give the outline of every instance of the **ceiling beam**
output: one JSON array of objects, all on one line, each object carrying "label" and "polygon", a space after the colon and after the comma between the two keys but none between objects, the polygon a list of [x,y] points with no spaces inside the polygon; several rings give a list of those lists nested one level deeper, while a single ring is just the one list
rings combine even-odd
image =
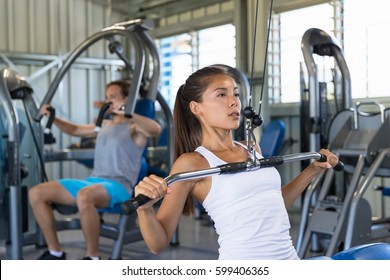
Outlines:
[{"label": "ceiling beam", "polygon": [[166,17],[171,15],[176,14],[195,9],[212,5],[218,3],[224,2],[227,0],[113,0],[109,1],[105,0],[90,0],[96,3],[108,7],[108,4],[110,1],[112,10],[121,12],[126,14],[129,19],[157,19],[162,17]]}]

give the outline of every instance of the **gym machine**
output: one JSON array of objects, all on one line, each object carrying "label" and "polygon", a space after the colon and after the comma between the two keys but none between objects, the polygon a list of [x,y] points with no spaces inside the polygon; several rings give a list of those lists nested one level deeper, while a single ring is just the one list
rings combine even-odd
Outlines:
[{"label": "gym machine", "polygon": [[[302,151],[316,151],[328,144],[326,137],[331,118],[340,111],[344,109],[348,109],[352,107],[351,87],[351,82],[349,70],[346,63],[341,46],[337,39],[322,30],[315,28],[311,28],[305,32],[302,38],[302,51],[307,71],[307,77],[305,77],[305,72],[301,64],[301,143]],[[314,58],[325,57],[334,57],[335,62],[335,66],[332,72],[333,94],[334,109],[332,111],[330,107],[329,95],[330,87],[327,82],[320,78],[321,74],[325,76],[322,72],[319,66],[319,60]]]},{"label": "gym machine", "polygon": [[0,133],[2,137],[0,141],[1,157],[0,205],[0,222],[2,231],[0,239],[5,240],[5,244],[7,249],[7,255],[12,259],[22,259],[22,246],[30,241],[24,234],[31,227],[35,226],[30,224],[31,219],[31,215],[29,215],[27,197],[27,187],[39,181],[42,167],[39,163],[39,155],[32,143],[36,143],[43,148],[43,132],[40,125],[31,121],[31,116],[37,113],[38,109],[38,103],[33,94],[33,90],[26,81],[12,70],[5,69],[0,71],[0,110],[1,120]]},{"label": "gym machine", "polygon": [[[317,151],[321,148],[328,147],[329,141],[327,138],[329,127],[331,120],[339,111],[350,108],[352,105],[350,73],[343,55],[343,51],[341,45],[336,38],[322,30],[317,28],[310,28],[303,34],[301,45],[305,66],[300,65],[301,98],[300,111],[300,132],[301,152],[313,151]],[[303,232],[305,230],[310,212],[314,206],[317,194],[309,187],[304,194],[301,218],[296,244],[298,251],[301,245]],[[330,77],[321,66],[329,61],[334,64]],[[320,246],[315,236],[313,236],[312,243],[312,250],[317,251]],[[320,176],[315,184],[319,184],[324,178]],[[302,163],[302,169],[308,165],[307,161]],[[330,78],[331,82],[326,80]]]},{"label": "gym machine", "polygon": [[[381,104],[371,101],[357,104],[355,109],[351,107],[350,78],[348,69],[342,54],[341,48],[335,39],[318,29],[309,29],[304,35],[302,42],[302,49],[308,70],[310,88],[303,90],[303,116],[307,123],[308,106],[310,110],[310,127],[301,125],[302,138],[309,133],[310,138],[303,139],[303,143],[309,143],[310,149],[316,148],[320,145],[329,148],[341,158],[345,164],[345,170],[342,174],[342,178],[335,176],[334,172],[330,171],[320,176],[307,188],[303,202],[301,220],[296,247],[300,258],[304,258],[311,242],[311,251],[319,251],[324,250],[324,254],[329,257],[341,250],[347,249],[389,235],[389,226],[385,219],[381,219],[381,223],[371,221],[371,208],[367,200],[362,197],[374,176],[387,177],[389,173],[387,160],[389,146],[388,111]],[[341,82],[336,79],[339,75],[333,74],[333,80],[335,90],[341,84],[342,94],[335,94],[334,100],[336,109],[333,116],[329,114],[326,85],[317,81],[318,70],[311,53],[322,55],[334,56],[341,72]],[[380,110],[364,112],[360,109],[364,106],[376,107]]]},{"label": "gym machine", "polygon": [[[329,196],[330,190],[330,184],[333,174],[327,173],[323,183],[320,188],[318,183],[311,186],[311,195],[315,189],[319,189],[319,195],[306,228],[302,236],[302,244],[298,251],[300,257],[304,257],[308,248],[309,240],[316,234],[321,236],[325,241],[325,255],[330,256],[339,251],[370,242],[371,241],[390,236],[390,218],[373,219],[369,202],[363,197],[374,177],[390,177],[390,163],[389,159],[390,151],[390,109],[385,109],[382,104],[371,101],[357,104],[356,108],[340,112],[333,120],[329,131],[330,147],[345,162],[344,174],[347,179],[345,193],[341,196]],[[377,106],[380,112],[362,111],[362,106]]]},{"label": "gym machine", "polygon": [[[61,81],[71,66],[84,51],[92,45],[101,40],[107,40],[109,51],[116,54],[123,62],[126,68],[132,69],[131,84],[128,103],[125,108],[125,115],[130,116],[134,111],[142,78],[150,78],[146,96],[150,100],[159,102],[167,120],[167,145],[166,154],[170,165],[173,160],[172,152],[173,142],[172,114],[164,99],[158,94],[157,87],[160,72],[159,57],[153,41],[146,32],[151,28],[150,23],[142,20],[134,20],[115,24],[92,35],[83,42],[69,55],[51,83],[43,101],[39,104],[35,98],[32,87],[19,75],[11,70],[5,69],[0,72],[0,106],[1,122],[0,131],[2,136],[0,148],[2,153],[1,161],[0,202],[1,210],[0,221],[2,230],[0,238],[5,240],[7,254],[10,259],[22,259],[22,248],[26,245],[44,245],[44,241],[34,222],[33,216],[28,213],[27,188],[44,181],[44,163],[48,162],[84,159],[93,159],[93,149],[80,149],[74,150],[66,149],[57,151],[51,150],[45,150],[44,132],[40,122],[42,118],[40,108],[45,104],[50,104]],[[127,233],[132,218],[127,215],[122,215],[118,225],[114,226],[104,224],[101,229],[102,236],[116,240],[112,252],[112,259],[120,258],[123,244],[140,240],[142,239],[138,229],[136,233]],[[122,43],[115,38],[119,36],[129,41],[134,50],[135,56],[134,68],[126,56]],[[78,227],[77,221],[69,223],[58,221],[58,229]],[[154,68],[145,75],[146,54],[151,60],[149,64]],[[24,107],[17,109],[15,100],[22,100]],[[23,160],[28,161],[28,164],[22,164]],[[26,129],[26,122],[31,129]]]}]

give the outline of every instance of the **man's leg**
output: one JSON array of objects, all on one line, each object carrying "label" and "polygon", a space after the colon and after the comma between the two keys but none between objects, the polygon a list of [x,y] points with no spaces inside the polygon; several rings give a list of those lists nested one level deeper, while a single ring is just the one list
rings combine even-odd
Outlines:
[{"label": "man's leg", "polygon": [[61,251],[56,229],[54,214],[50,203],[57,203],[61,204],[70,205],[75,204],[75,200],[72,196],[61,184],[56,181],[51,181],[37,185],[30,189],[29,194],[29,201],[33,211],[36,220],[44,236],[49,250],[57,251]]},{"label": "man's leg", "polygon": [[81,224],[87,247],[86,256],[95,257],[99,256],[99,247],[100,225],[100,217],[97,208],[105,208],[109,206],[110,198],[105,188],[100,185],[96,184],[82,189],[78,192],[77,199],[77,205],[79,210],[80,216],[80,220]]}]

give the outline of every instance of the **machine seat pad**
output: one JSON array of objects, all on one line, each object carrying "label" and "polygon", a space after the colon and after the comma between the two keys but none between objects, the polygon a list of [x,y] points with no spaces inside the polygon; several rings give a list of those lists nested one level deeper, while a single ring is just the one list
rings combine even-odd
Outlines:
[{"label": "machine seat pad", "polygon": [[390,260],[390,243],[378,242],[380,243],[375,243],[360,245],[347,249],[332,256],[332,259],[337,260]]}]

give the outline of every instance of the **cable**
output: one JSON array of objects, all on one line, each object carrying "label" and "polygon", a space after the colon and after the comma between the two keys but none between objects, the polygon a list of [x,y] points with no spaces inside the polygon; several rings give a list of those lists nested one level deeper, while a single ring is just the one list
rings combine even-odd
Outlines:
[{"label": "cable", "polygon": [[258,13],[258,9],[259,1],[257,0],[256,2],[255,17],[254,32],[252,50],[252,61],[251,70],[250,85],[249,104],[249,106],[251,106],[253,90],[254,69],[255,53],[256,43],[257,31]]},{"label": "cable", "polygon": [[257,30],[258,12],[258,8],[259,0],[256,0],[256,5],[254,31],[253,49],[252,62],[251,77],[250,86],[249,107],[244,108],[243,113],[247,120],[246,122],[245,135],[247,146],[249,160],[253,162],[257,159],[255,155],[256,151],[255,147],[256,143],[256,139],[253,132],[254,128],[263,125],[263,119],[260,114],[262,102],[265,76],[268,52],[269,36],[270,32],[271,20],[272,12],[273,0],[271,2],[268,23],[268,29],[266,43],[266,47],[264,59],[264,63],[262,76],[262,85],[260,98],[259,103],[259,107],[258,114],[256,114],[255,109],[251,105],[253,90],[254,60],[255,62],[255,50]]},{"label": "cable", "polygon": [[263,119],[261,116],[261,108],[263,96],[264,86],[265,75],[266,71],[268,51],[269,39],[271,26],[272,14],[273,0],[271,0],[270,7],[268,22],[268,28],[267,33],[265,53],[264,60],[262,78],[262,84],[259,103],[259,109],[257,114],[251,105],[253,92],[253,83],[255,54],[256,38],[257,32],[258,12],[258,8],[259,0],[257,0],[256,3],[255,20],[254,29],[254,33],[252,63],[251,76],[250,87],[249,106],[244,109],[244,115],[246,118],[251,120],[251,125],[248,125],[248,129],[252,129],[259,126],[263,124]]},{"label": "cable", "polygon": [[269,39],[271,26],[272,16],[273,0],[271,0],[269,13],[268,24],[267,34],[266,45],[264,61],[262,77],[262,84],[260,97],[258,114],[260,115],[261,111],[262,101],[263,97],[264,83],[266,70],[268,53]]}]

